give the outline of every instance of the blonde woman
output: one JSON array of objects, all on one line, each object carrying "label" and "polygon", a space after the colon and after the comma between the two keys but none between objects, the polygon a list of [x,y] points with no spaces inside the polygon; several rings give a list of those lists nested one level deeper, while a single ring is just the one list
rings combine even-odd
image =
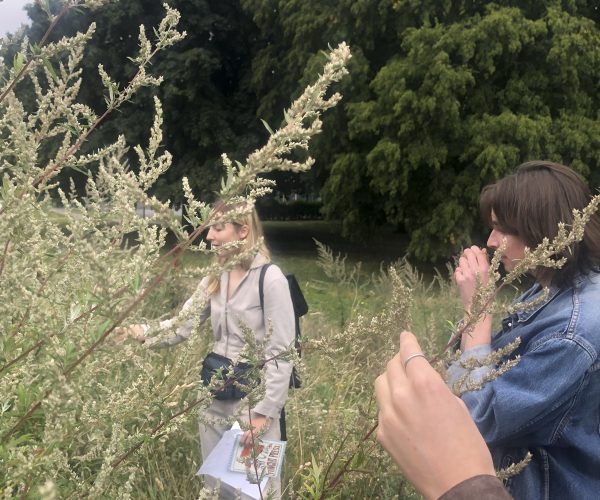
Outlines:
[{"label": "blonde woman", "polygon": [[[241,208],[237,205],[229,206],[221,203],[214,209],[221,217],[231,211],[229,222],[215,223],[210,227],[206,238],[215,252],[217,261],[225,263],[237,255],[254,247],[259,248],[252,258],[240,261],[230,270],[213,279],[204,278],[199,285],[199,293],[209,297],[208,303],[201,315],[201,322],[210,317],[214,341],[212,352],[204,362],[203,372],[211,369],[205,365],[216,359],[238,360],[245,346],[243,325],[252,329],[259,343],[267,339],[263,359],[267,360],[285,351],[293,344],[295,337],[295,319],[287,279],[277,265],[269,265],[264,275],[262,308],[259,293],[259,280],[262,267],[270,262],[270,254],[264,243],[260,243],[263,234],[260,221],[254,209],[248,214],[237,217],[233,213]],[[237,415],[249,415],[249,423],[255,434],[259,433],[266,439],[280,439],[279,418],[287,397],[292,365],[289,361],[279,359],[275,362],[267,362],[266,368],[264,397],[251,408],[243,408],[247,403],[240,390],[228,395],[217,394],[200,420],[200,437],[203,460],[207,457],[229,427],[217,421]],[[180,323],[176,328],[174,336],[151,345],[157,347],[172,346],[188,338],[192,330],[194,320],[187,320]],[[128,332],[141,341],[146,341],[146,325],[131,325]],[[271,480],[268,488],[275,493],[275,499],[280,497],[280,480]],[[234,492],[228,492],[222,484],[221,498],[233,498]],[[161,321],[161,328],[167,328],[174,325],[175,319]],[[243,435],[242,442],[250,442],[252,433],[248,430]],[[183,306],[182,313],[191,306],[194,301],[190,298]],[[209,479],[206,484],[213,488],[214,482]],[[230,244],[244,242],[235,248]]]}]

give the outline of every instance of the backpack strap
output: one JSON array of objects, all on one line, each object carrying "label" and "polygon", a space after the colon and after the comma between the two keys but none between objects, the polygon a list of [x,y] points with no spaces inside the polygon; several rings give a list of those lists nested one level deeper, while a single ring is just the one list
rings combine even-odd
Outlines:
[{"label": "backpack strap", "polygon": [[268,264],[264,264],[261,268],[259,279],[259,297],[261,309],[264,311],[264,280],[267,269],[271,266],[271,263],[266,263]]}]

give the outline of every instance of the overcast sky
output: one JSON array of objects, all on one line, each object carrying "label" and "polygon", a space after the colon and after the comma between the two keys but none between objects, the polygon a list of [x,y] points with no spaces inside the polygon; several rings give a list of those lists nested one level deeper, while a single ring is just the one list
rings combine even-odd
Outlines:
[{"label": "overcast sky", "polygon": [[7,33],[11,33],[18,29],[22,23],[27,23],[29,20],[23,8],[26,5],[33,2],[33,0],[0,0],[0,37]]}]

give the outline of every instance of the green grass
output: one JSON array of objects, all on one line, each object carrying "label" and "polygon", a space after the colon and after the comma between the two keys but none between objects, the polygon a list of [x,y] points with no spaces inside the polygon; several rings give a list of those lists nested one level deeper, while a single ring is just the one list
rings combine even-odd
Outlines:
[{"label": "green grass", "polygon": [[[381,313],[391,295],[391,283],[380,271],[381,267],[402,257],[401,244],[389,242],[387,258],[383,258],[382,248],[371,247],[360,251],[355,246],[345,260],[346,272],[341,280],[330,279],[318,263],[317,250],[312,237],[330,245],[334,254],[345,252],[352,244],[331,232],[334,226],[323,221],[301,222],[267,222],[265,228],[267,241],[272,250],[272,260],[284,270],[297,276],[310,307],[309,312],[302,320],[302,330],[305,347],[303,358],[306,370],[303,388],[291,392],[286,406],[288,438],[283,486],[291,480],[290,491],[297,492],[327,483],[360,443],[361,439],[373,424],[375,409],[372,384],[397,346],[400,330],[409,326],[421,340],[425,352],[432,356],[440,352],[450,333],[450,323],[462,316],[460,301],[445,268],[434,281],[430,269],[426,275],[407,265],[400,270],[404,284],[412,290],[410,316],[405,323],[384,329],[376,323],[369,327],[370,319]],[[202,482],[193,475],[200,463],[196,419],[190,416],[183,430],[163,443],[152,443],[145,451],[147,464],[140,476],[134,498],[197,498]],[[388,457],[371,439],[362,447],[353,460],[352,469],[336,491],[343,498],[389,498],[410,499],[419,497],[398,473]],[[182,258],[183,266],[192,269],[208,262],[208,257],[187,251]],[[181,288],[164,289],[165,294],[185,295]],[[178,349],[174,349],[165,356],[176,356]],[[398,248],[398,253],[390,253],[389,248]],[[322,479],[331,465],[327,480]],[[312,465],[302,468],[309,461]],[[313,498],[306,495],[297,498]]]}]

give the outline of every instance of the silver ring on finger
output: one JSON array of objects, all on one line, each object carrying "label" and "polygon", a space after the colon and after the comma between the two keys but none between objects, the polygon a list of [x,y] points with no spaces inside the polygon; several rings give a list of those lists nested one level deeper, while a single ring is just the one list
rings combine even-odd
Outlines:
[{"label": "silver ring on finger", "polygon": [[411,355],[407,357],[407,358],[403,363],[405,371],[406,369],[406,368],[409,362],[414,359],[418,357],[422,357],[422,358],[426,359],[426,357],[422,352],[418,352],[418,353],[411,354]]}]

